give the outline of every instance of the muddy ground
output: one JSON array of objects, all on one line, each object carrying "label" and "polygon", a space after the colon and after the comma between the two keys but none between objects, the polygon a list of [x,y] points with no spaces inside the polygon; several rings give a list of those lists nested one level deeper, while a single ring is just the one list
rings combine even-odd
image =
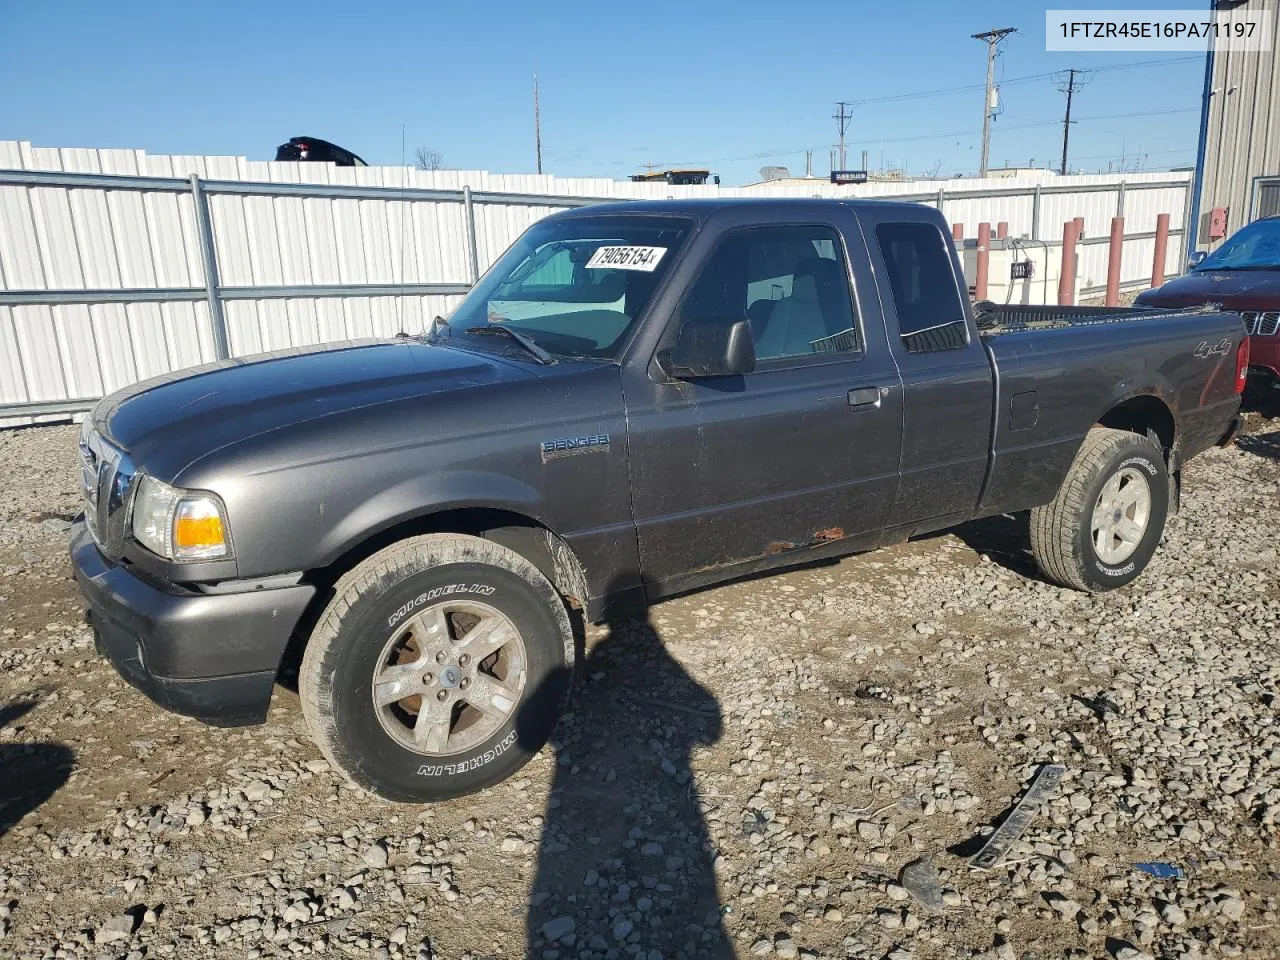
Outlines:
[{"label": "muddy ground", "polygon": [[[654,606],[646,616],[590,628],[574,706],[551,744],[517,778],[478,796],[423,808],[379,802],[344,784],[309,741],[295,694],[280,686],[266,726],[222,731],[164,713],[132,691],[95,652],[65,555],[67,521],[78,511],[73,427],[0,432],[0,957],[278,957],[317,953],[357,957],[894,957],[1280,957],[1280,656],[1280,421],[1255,414],[1237,445],[1211,451],[1188,466],[1183,506],[1147,574],[1131,588],[1094,597],[1046,585],[1025,552],[1026,517],[998,518],[870,554],[725,586]],[[997,868],[973,870],[966,860],[1045,762],[1065,764],[1063,786]],[[939,872],[942,902],[928,908],[898,883],[903,866],[925,856]],[[1180,875],[1157,879],[1134,865],[1168,863]]]}]

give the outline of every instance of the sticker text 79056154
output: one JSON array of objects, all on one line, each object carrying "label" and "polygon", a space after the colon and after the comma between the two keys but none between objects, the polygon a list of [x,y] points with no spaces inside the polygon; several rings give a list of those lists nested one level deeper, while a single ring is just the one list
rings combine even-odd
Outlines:
[{"label": "sticker text 79056154", "polygon": [[656,268],[666,251],[663,247],[633,245],[607,245],[599,247],[585,265],[589,269],[619,269],[651,272]]}]

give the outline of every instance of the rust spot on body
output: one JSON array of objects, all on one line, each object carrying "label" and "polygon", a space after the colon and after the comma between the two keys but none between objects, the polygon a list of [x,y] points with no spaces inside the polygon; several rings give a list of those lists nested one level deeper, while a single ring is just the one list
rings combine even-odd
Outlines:
[{"label": "rust spot on body", "polygon": [[843,529],[838,527],[833,527],[817,531],[814,535],[815,539],[821,541],[829,541],[843,539],[845,536]]},{"label": "rust spot on body", "polygon": [[788,542],[774,542],[769,544],[766,550],[766,555],[770,556],[779,554],[791,550],[796,549],[796,544]]}]

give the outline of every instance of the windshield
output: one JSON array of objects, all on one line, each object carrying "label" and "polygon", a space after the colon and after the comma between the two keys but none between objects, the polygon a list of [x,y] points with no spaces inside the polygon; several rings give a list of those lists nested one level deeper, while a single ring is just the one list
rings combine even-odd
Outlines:
[{"label": "windshield", "polygon": [[1280,218],[1254,222],[1242,228],[1228,239],[1221,246],[1202,261],[1196,271],[1263,270],[1280,270]]},{"label": "windshield", "polygon": [[[499,324],[523,335],[552,356],[616,359],[631,329],[678,254],[692,223],[685,217],[616,215],[546,220],[535,224],[494,264],[442,326],[441,334],[458,339],[475,329]],[[493,347],[520,352],[520,346],[508,338],[474,338]]]}]

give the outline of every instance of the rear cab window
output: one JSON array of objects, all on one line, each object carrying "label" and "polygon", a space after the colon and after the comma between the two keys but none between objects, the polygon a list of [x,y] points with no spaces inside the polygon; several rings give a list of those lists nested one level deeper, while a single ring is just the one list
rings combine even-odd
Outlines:
[{"label": "rear cab window", "polygon": [[875,226],[876,240],[885,265],[903,347],[909,353],[918,353],[962,349],[970,343],[965,307],[955,280],[955,268],[947,240],[935,224],[921,221],[881,222]]}]

